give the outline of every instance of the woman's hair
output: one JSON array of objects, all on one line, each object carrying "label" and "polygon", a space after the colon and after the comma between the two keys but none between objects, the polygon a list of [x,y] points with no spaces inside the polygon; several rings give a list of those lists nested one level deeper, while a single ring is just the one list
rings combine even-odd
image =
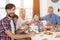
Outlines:
[{"label": "woman's hair", "polygon": [[23,13],[21,12],[25,12],[25,8],[21,8],[19,12],[19,15]]}]

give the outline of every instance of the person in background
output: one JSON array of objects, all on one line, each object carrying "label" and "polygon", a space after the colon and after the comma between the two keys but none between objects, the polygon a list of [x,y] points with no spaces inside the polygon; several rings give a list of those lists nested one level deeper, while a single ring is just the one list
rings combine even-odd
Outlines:
[{"label": "person in background", "polygon": [[[40,23],[39,16],[36,14],[35,14],[31,22],[31,28],[33,31],[38,33],[39,31],[40,33]],[[36,29],[36,30],[35,31],[35,29]]]},{"label": "person in background", "polygon": [[51,5],[49,8],[48,6],[48,14],[46,16],[42,17],[41,16],[41,20],[46,20],[47,22],[47,26],[51,26],[49,25],[53,26],[50,28],[53,30],[56,30],[54,29],[58,26],[56,25],[60,25],[60,20],[59,16],[54,13],[54,9]]},{"label": "person in background", "polygon": [[6,17],[3,18],[0,22],[0,40],[11,40],[24,38],[30,37],[34,35],[34,34],[35,33],[31,32],[27,34],[22,35],[20,34],[15,34],[15,25],[13,24],[14,22],[13,21],[13,17],[15,14],[15,10],[16,8],[14,4],[8,3],[5,7],[6,13],[7,13]]},{"label": "person in background", "polygon": [[54,13],[54,9],[51,5],[48,9],[48,15],[46,15],[46,16],[41,18],[41,20],[45,20],[49,22],[47,23],[51,22],[49,23],[55,25],[60,25],[60,20],[59,16]]},{"label": "person in background", "polygon": [[31,22],[32,23],[36,22],[40,22],[39,16],[36,14],[35,14]]},{"label": "person in background", "polygon": [[20,9],[19,18],[17,22],[17,29],[26,23],[26,22],[29,23],[27,18],[26,17],[26,10],[23,8]]},{"label": "person in background", "polygon": [[[16,27],[17,33],[18,34],[26,34],[28,29],[29,29],[29,24],[30,24],[27,18],[26,17],[26,10],[23,8],[21,8],[20,11],[19,16]],[[30,39],[32,38],[28,37],[24,39],[18,39],[21,40],[32,40]]]},{"label": "person in background", "polygon": [[16,24],[18,20],[18,16],[15,14],[13,18],[13,19],[15,23]]}]

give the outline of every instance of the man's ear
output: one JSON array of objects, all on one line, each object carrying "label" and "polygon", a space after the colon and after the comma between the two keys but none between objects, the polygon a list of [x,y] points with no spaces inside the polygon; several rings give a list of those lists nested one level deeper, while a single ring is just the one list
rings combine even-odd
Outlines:
[{"label": "man's ear", "polygon": [[6,9],[6,13],[8,10],[9,9]]},{"label": "man's ear", "polygon": [[9,11],[9,9],[6,9],[7,14]]},{"label": "man's ear", "polygon": [[8,13],[7,10],[8,12],[7,8],[6,11],[5,9],[6,13]]}]

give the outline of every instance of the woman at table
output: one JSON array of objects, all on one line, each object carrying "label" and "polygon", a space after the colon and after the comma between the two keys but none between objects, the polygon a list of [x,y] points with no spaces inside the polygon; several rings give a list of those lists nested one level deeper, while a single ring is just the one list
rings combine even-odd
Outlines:
[{"label": "woman at table", "polygon": [[22,9],[21,7],[19,15],[19,20],[18,18],[16,29],[18,29],[27,22],[28,23],[29,23],[27,18],[26,17],[26,11],[23,7]]},{"label": "woman at table", "polygon": [[[26,17],[26,11],[23,7],[22,9],[21,7],[19,15],[19,20],[18,18],[16,29],[18,34],[27,34],[24,32],[28,29],[28,25],[26,24],[30,24],[29,23]],[[27,38],[25,39],[20,39],[23,40],[29,40],[27,39],[31,40],[31,38]],[[24,27],[23,28],[23,26],[24,26]],[[22,30],[21,31],[21,29],[22,29]]]}]

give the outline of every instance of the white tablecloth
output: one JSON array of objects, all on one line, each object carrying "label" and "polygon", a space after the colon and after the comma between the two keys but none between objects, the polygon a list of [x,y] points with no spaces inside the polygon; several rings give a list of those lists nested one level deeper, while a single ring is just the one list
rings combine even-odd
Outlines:
[{"label": "white tablecloth", "polygon": [[32,40],[60,40],[60,38],[55,38],[55,34],[57,33],[53,33],[53,35],[48,35],[42,34],[43,36],[39,36],[41,35],[41,33],[39,34],[37,34],[32,37]]}]

